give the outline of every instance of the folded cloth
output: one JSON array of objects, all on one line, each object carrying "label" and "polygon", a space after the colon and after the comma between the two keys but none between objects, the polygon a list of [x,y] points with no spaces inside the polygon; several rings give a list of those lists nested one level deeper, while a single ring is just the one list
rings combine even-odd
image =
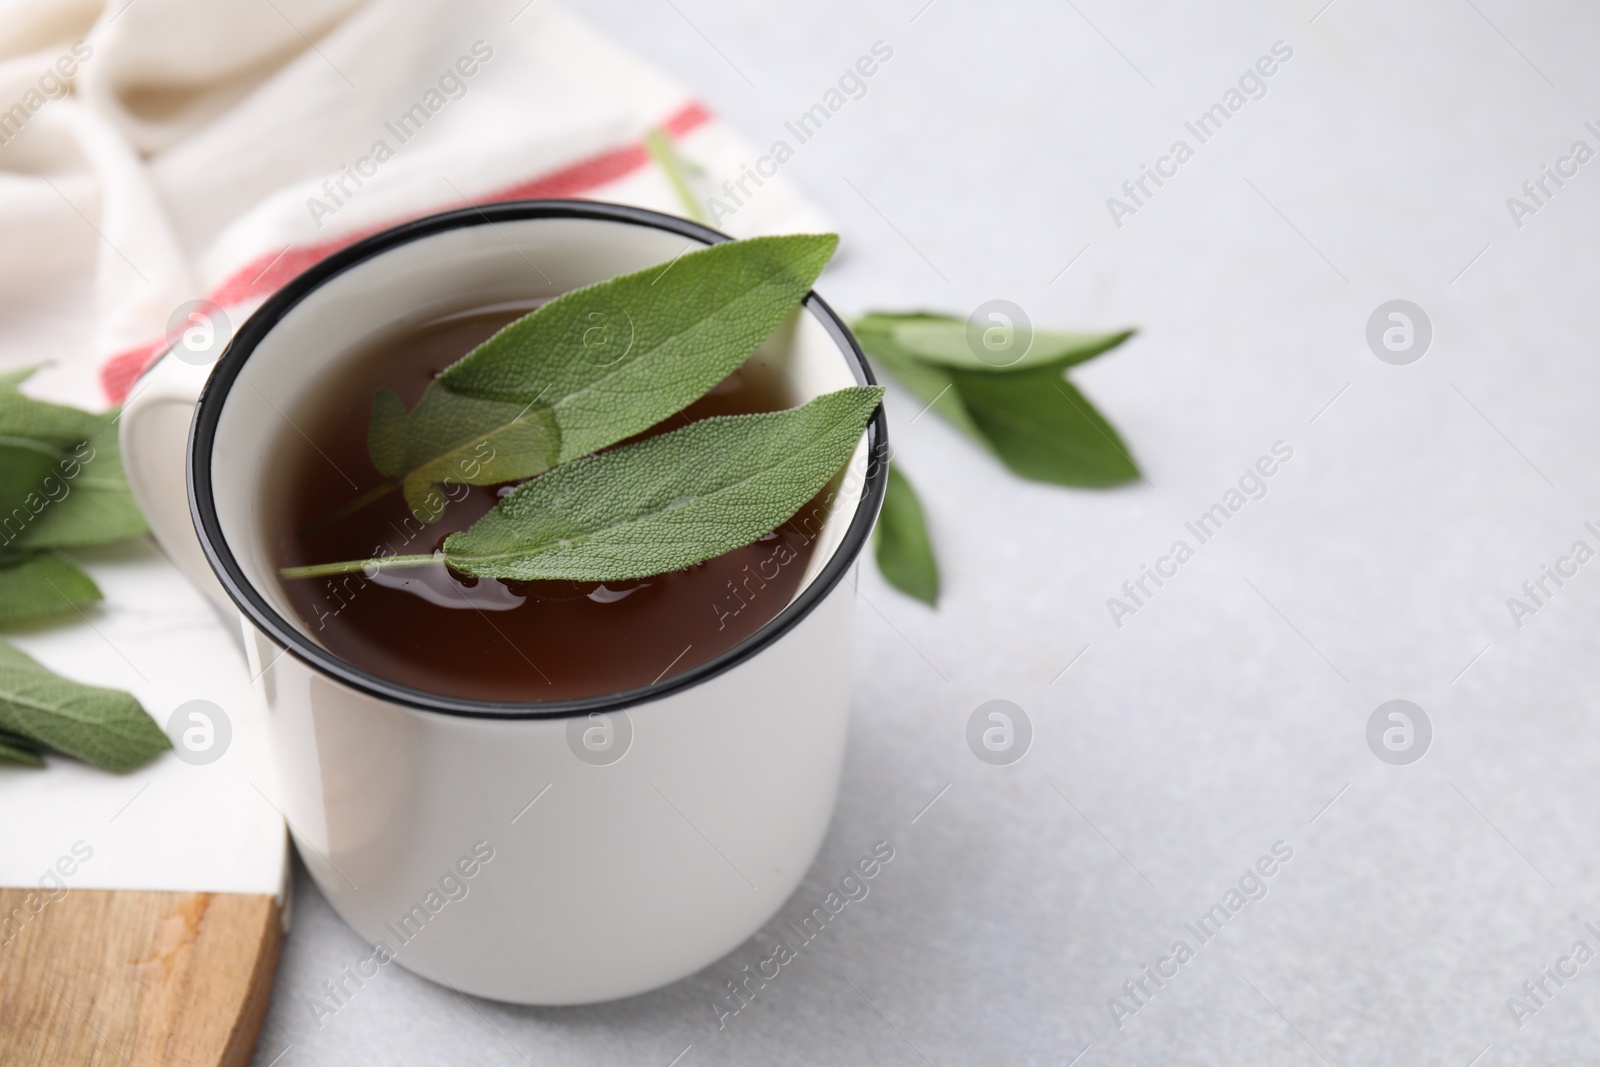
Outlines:
[{"label": "folded cloth", "polygon": [[[195,298],[213,301],[235,325],[277,288],[320,258],[374,231],[421,215],[501,200],[581,196],[688,214],[683,192],[646,144],[651,131],[713,189],[757,155],[686,92],[542,0],[277,0],[256,4],[213,4],[198,0],[39,1],[11,3],[0,25],[0,262],[0,368],[49,361],[29,392],[86,406],[120,402],[146,364],[165,348],[173,312]],[[826,229],[827,224],[780,175],[770,178],[720,226],[737,234]]]}]

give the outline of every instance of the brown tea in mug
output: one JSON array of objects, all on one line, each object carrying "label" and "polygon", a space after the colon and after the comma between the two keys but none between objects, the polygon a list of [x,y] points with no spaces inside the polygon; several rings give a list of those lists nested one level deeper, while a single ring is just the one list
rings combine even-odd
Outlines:
[{"label": "brown tea in mug", "polygon": [[[660,682],[733,648],[783,611],[799,588],[824,519],[831,490],[825,489],[787,523],[751,544],[683,570],[620,583],[472,578],[439,564],[281,582],[288,599],[315,640],[349,664],[396,683],[440,694],[484,700],[535,702],[599,696]],[[368,454],[367,435],[374,392],[391,388],[412,408],[435,375],[532,306],[484,308],[443,318],[398,336],[380,339],[349,358],[322,391],[321,401],[295,414],[296,433],[283,434],[268,497],[276,503],[265,521],[274,568],[437,551],[450,533],[467,528],[511,488],[446,485],[450,501],[439,521],[425,526],[415,518],[398,490],[312,534],[317,522],[385,481]],[[645,433],[665,432],[707,416],[767,412],[791,406],[775,370],[757,355],[687,409]]]}]

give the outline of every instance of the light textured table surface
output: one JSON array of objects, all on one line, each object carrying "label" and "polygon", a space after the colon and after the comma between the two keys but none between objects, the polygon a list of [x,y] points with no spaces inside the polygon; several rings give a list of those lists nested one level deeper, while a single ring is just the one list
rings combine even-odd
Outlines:
[{"label": "light textured table surface", "polygon": [[[1600,151],[1595,9],[1493,0],[1284,0],[1246,4],[965,3],[961,0],[718,4],[708,0],[581,0],[573,9],[692,88],[759,145],[773,141],[879,39],[894,56],[784,168],[838,222],[848,250],[818,288],[843,311],[920,306],[965,313],[989,297],[1016,300],[1041,327],[1141,327],[1139,338],[1073,377],[1126,434],[1149,483],[1099,494],[1020,483],[901,392],[889,396],[896,452],[929,506],[948,588],[937,614],[896,594],[863,567],[852,733],[839,806],[821,856],[777,921],[799,917],[873,841],[891,841],[895,860],[722,1031],[710,1006],[724,981],[769,953],[766,934],[691,979],[624,1003],[545,1011],[473,1001],[390,967],[331,1017],[316,1019],[308,998],[368,951],[303,877],[257,1064],[1048,1064],[1501,1065],[1591,1062],[1600,1043],[1600,961],[1563,986],[1543,976],[1581,941],[1599,952],[1598,813],[1600,562],[1588,562],[1517,625],[1506,601],[1600,524],[1599,159],[1516,220],[1506,201],[1582,141]],[[1119,629],[1105,605],[1281,440],[1294,456]],[[1004,768],[979,762],[964,741],[971,711],[997,697],[1025,708],[1035,733],[1027,758]],[[1395,297],[1415,301],[1432,321],[1432,347],[1411,366],[1381,363],[1364,340],[1368,316]],[[1425,709],[1434,737],[1420,762],[1390,766],[1368,749],[1366,723],[1379,704],[1399,697]],[[1205,144],[1185,130],[1280,40],[1294,54]],[[1293,854],[1209,943],[1187,929],[1280,840]],[[1105,202],[1181,138],[1195,153],[1118,228]],[[1121,990],[1182,939],[1194,956],[1141,1003]],[[1516,1019],[1507,1001],[1541,978],[1545,988]],[[1138,1010],[1114,1022],[1108,997]]]}]

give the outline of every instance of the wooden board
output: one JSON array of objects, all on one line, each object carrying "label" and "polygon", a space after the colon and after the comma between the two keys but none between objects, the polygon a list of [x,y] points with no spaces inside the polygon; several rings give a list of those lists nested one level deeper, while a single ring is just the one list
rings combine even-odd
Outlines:
[{"label": "wooden board", "polygon": [[73,890],[41,907],[37,890],[0,888],[0,1063],[53,1067],[248,1067],[270,997],[282,936],[281,911],[271,896],[221,893]]}]

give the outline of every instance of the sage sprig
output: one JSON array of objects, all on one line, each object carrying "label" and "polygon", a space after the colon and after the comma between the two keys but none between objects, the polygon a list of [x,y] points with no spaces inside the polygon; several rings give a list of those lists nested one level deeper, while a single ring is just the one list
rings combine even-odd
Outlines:
[{"label": "sage sprig", "polygon": [[728,242],[684,253],[668,263],[566,293],[505,327],[440,373],[411,411],[387,389],[376,395],[367,443],[375,467],[388,481],[313,526],[337,521],[399,485],[418,519],[437,522],[445,505],[440,483],[488,485],[521,482],[467,530],[451,534],[435,554],[382,556],[286,568],[279,575],[288,580],[443,563],[462,573],[484,578],[618,581],[686,568],[749,543],[788,520],[842,468],[882,397],[878,387],[844,388],[787,411],[706,419],[635,443],[617,445],[689,406],[735,370],[794,312],[838,244],[835,235],[797,235]]},{"label": "sage sprig", "polygon": [[[106,544],[142,534],[146,528],[123,476],[114,415],[92,413],[31,398],[19,390],[35,368],[27,368],[0,375],[0,623],[31,622],[45,617],[73,614],[102,599],[94,580],[60,550]],[[11,645],[0,640],[0,759],[33,766],[43,765],[42,752],[54,750],[114,772],[140,766],[171,745],[165,735],[130,693],[82,684],[56,674]]]},{"label": "sage sprig", "polygon": [[312,527],[311,533],[400,487],[418,520],[432,523],[442,515],[441,483],[495,485],[527,478],[635,435],[688,406],[738,367],[797,308],[837,246],[837,236],[826,234],[752,238],[688,251],[667,263],[564,293],[507,326],[440,373],[410,412],[392,392],[379,392],[374,403],[368,451],[386,482]]},{"label": "sage sprig", "polygon": [[847,461],[883,394],[880,387],[853,387],[829,393],[797,408],[779,412],[707,418],[665,434],[570,462],[515,488],[467,530],[449,535],[440,554],[388,556],[283,569],[282,578],[294,579],[445,563],[457,571],[478,577],[535,580],[621,581],[682,569],[745,545],[785,522],[822,489]]},{"label": "sage sprig", "polygon": [[1063,371],[1118,346],[1132,336],[1133,331],[1091,334],[1035,332],[1028,352],[1016,363],[997,367],[978,358],[968,346],[966,321],[953,316],[920,313],[870,313],[851,325],[863,347],[880,365],[935,411],[993,453],[1016,474],[1028,479],[1075,487],[1109,487],[1138,479],[1139,471],[1120,435],[1080,392],[1063,378]]},{"label": "sage sprig", "polygon": [[[878,389],[846,389],[789,412],[713,419],[639,442],[612,447],[685,408],[741,364],[798,305],[838,244],[835,236],[754,238],[687,252],[666,264],[567,293],[509,325],[441,373],[409,412],[396,394],[380,390],[374,401],[368,441],[373,464],[386,481],[312,527],[339,520],[399,486],[419,520],[436,522],[444,508],[443,483],[519,484],[470,529],[453,534],[431,555],[394,555],[285,568],[285,580],[440,563],[478,578],[614,581],[680,569],[742,545],[784,521],[839,470],[878,401]],[[1065,370],[1123,344],[1133,331],[1098,333],[1035,332],[1020,357],[1000,366],[973,349],[966,321],[946,314],[870,313],[852,324],[864,350],[890,375],[1021,477],[1065,486],[1108,487],[1136,480],[1140,472],[1117,431],[1065,377]],[[902,471],[892,466],[874,544],[880,568],[893,586],[933,606],[940,592],[939,571],[921,502]]]},{"label": "sage sprig", "polygon": [[[970,341],[965,319],[927,312],[896,313],[872,312],[856,320],[851,327],[871,358],[931,409],[995,455],[1012,472],[1027,479],[1071,487],[1107,488],[1138,479],[1140,471],[1116,430],[1063,374],[1067,369],[1119,346],[1134,333],[1130,330],[1102,333],[1034,332],[1027,350],[1015,361],[1001,366],[979,357]],[[933,606],[938,597],[938,572],[922,509],[909,482],[892,467],[886,498],[875,540],[880,571],[894,587]]]}]

